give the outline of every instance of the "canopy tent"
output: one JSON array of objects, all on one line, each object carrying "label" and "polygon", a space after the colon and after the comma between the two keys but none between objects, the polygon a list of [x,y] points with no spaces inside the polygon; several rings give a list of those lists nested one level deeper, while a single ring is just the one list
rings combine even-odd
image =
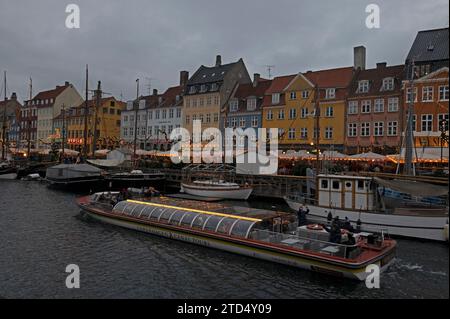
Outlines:
[{"label": "canopy tent", "polygon": [[[79,153],[80,152],[69,149],[64,149],[64,150],[64,154],[68,155],[77,156]],[[61,149],[59,149],[58,152],[61,153],[63,152],[63,150]]]},{"label": "canopy tent", "polygon": [[[448,162],[449,158],[449,148],[441,148],[437,147],[433,148],[429,147],[427,148],[417,148],[412,152],[414,162],[441,162],[441,160],[444,162]],[[400,154],[388,155],[389,158],[395,162],[399,162],[403,163],[405,160],[405,151],[403,148]],[[441,150],[442,152],[442,158],[441,155]]]},{"label": "canopy tent", "polygon": [[357,154],[350,156],[351,159],[365,161],[385,161],[389,159],[389,158],[383,155],[372,152],[369,152],[365,153]]},{"label": "canopy tent", "polygon": [[321,159],[329,159],[338,160],[347,159],[347,157],[346,155],[336,151],[324,151],[320,156]]},{"label": "canopy tent", "polygon": [[374,179],[378,184],[394,190],[400,192],[409,194],[413,196],[421,197],[436,196],[442,196],[447,195],[449,191],[447,186],[440,186],[426,183],[414,181],[392,180],[387,180],[376,177]]},{"label": "canopy tent", "polygon": [[97,150],[95,151],[95,155],[104,156],[105,156],[111,151],[107,149],[103,149],[101,150]]}]

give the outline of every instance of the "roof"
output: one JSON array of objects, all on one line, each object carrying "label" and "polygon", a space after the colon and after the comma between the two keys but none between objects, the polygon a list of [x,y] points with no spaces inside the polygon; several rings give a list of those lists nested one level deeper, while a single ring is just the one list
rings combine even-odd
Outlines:
[{"label": "roof", "polygon": [[315,71],[309,71],[302,74],[314,84],[319,86],[321,88],[338,88],[347,87],[352,79],[353,75],[353,67],[343,67],[339,68]]},{"label": "roof", "polygon": [[442,60],[449,60],[449,28],[442,28],[440,29],[426,30],[418,32],[418,33],[415,39],[407,57],[407,61],[413,60],[416,62],[420,62]]},{"label": "roof", "polygon": [[237,112],[247,111],[247,107],[246,102],[249,97],[257,97],[256,109],[254,110],[259,110],[262,104],[263,99],[267,90],[271,86],[272,80],[269,80],[260,78],[256,87],[252,83],[240,84],[238,85],[236,90],[231,98],[238,99],[238,108]]},{"label": "roof", "polygon": [[[182,105],[182,101],[183,87],[181,86],[175,86],[169,88],[162,94],[156,94],[141,97],[142,100],[143,98],[146,102],[145,108],[153,108],[172,107]],[[177,95],[180,98],[177,102]]]},{"label": "roof", "polygon": [[187,84],[188,86],[201,84],[221,82],[223,81],[226,75],[235,65],[241,61],[241,58],[239,61],[227,64],[218,65],[220,66],[207,67],[203,65],[197,70],[189,80]]},{"label": "roof", "polygon": [[[397,65],[395,66],[388,66],[369,69],[359,71],[350,87],[349,93],[349,97],[360,97],[378,95],[383,95],[395,93],[400,93],[402,84],[404,77],[405,65]],[[394,78],[394,91],[382,91],[383,79],[390,77]],[[358,82],[364,80],[369,80],[369,91],[366,93],[356,93],[358,86]]]},{"label": "roof", "polygon": [[[112,100],[118,103],[119,104],[123,104],[121,105],[125,106],[125,103],[117,100],[113,97],[104,97],[106,98],[101,98],[100,103],[100,105],[103,105],[104,103]],[[88,106],[89,108],[97,106],[96,105],[96,99],[91,99],[89,100],[88,101]],[[85,108],[85,101],[82,102],[82,103],[75,107],[78,108]]]},{"label": "roof", "polygon": [[[55,99],[58,96],[67,88],[72,85],[68,83],[66,83],[66,84],[62,86],[58,86],[57,85],[55,89],[39,92],[32,100],[33,101],[37,101],[39,100],[45,103],[45,100]],[[53,103],[48,103],[46,104],[39,104],[38,107],[42,107],[49,106],[53,105]]]},{"label": "roof", "polygon": [[275,93],[277,93],[281,94],[280,101],[281,102],[273,106],[283,105],[284,103],[284,96],[283,91],[288,84],[297,76],[297,74],[293,74],[291,75],[290,75],[275,77],[272,81],[270,86],[269,87],[266,91],[263,101],[262,105],[265,106],[272,106],[272,100],[271,95]]}]

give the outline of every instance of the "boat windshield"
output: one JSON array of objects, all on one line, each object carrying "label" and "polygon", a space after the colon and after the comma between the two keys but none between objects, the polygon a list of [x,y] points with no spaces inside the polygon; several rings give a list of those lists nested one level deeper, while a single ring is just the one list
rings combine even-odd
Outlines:
[{"label": "boat windshield", "polygon": [[113,212],[136,218],[164,223],[172,225],[185,227],[193,229],[207,231],[229,236],[243,238],[248,238],[250,233],[255,226],[262,221],[261,219],[245,217],[231,214],[206,211],[155,203],[130,200],[118,202],[114,207]]}]

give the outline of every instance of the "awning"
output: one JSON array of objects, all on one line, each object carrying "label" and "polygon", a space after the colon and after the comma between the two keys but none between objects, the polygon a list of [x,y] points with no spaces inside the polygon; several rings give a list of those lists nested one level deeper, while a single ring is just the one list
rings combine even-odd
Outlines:
[{"label": "awning", "polygon": [[387,180],[376,177],[374,179],[378,184],[396,191],[408,194],[419,197],[441,196],[448,195],[449,191],[448,187],[440,186],[427,183],[413,181],[391,180]]}]

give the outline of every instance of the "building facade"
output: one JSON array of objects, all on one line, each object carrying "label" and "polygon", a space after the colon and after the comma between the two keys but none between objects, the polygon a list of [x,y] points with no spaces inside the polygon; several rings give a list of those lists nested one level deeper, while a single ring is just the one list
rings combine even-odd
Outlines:
[{"label": "building facade", "polygon": [[358,153],[370,151],[385,154],[391,154],[399,152],[404,121],[402,83],[404,76],[404,65],[388,66],[384,63],[378,63],[376,68],[361,70],[358,71],[349,89],[346,112],[346,128],[345,149],[347,153]]},{"label": "building facade", "polygon": [[12,93],[11,98],[7,98],[3,101],[0,101],[0,150],[4,148],[14,147],[18,145],[20,121],[20,112],[22,105],[18,102],[16,93]]},{"label": "building facade", "polygon": [[221,56],[217,56],[215,66],[211,67],[201,66],[188,81],[183,100],[183,122],[182,126],[188,130],[192,135],[193,127],[193,123],[196,119],[201,121],[203,128],[215,128],[223,130],[226,124],[224,121],[227,113],[229,100],[233,92],[238,84],[252,83],[251,79],[249,75],[242,59],[240,59],[236,62],[222,65]]}]

